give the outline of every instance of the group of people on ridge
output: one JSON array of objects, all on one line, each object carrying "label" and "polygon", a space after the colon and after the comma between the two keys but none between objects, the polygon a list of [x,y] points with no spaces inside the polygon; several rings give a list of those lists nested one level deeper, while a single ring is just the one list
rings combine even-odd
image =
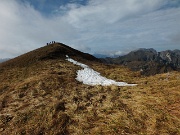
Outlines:
[{"label": "group of people on ridge", "polygon": [[46,44],[48,45],[56,43],[54,42],[56,41],[52,41],[52,42]]}]

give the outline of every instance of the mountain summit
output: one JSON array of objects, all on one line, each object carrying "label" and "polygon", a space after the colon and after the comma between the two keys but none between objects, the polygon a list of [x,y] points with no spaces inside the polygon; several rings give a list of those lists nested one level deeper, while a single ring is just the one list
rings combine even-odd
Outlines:
[{"label": "mountain summit", "polygon": [[67,55],[74,58],[90,60],[91,61],[99,61],[98,59],[93,56],[89,54],[85,53],[82,52],[72,48],[64,44],[60,43],[54,43],[37,49],[22,55],[8,61],[1,64],[0,63],[0,67],[8,66],[13,67],[15,66],[20,67],[27,66],[31,64],[37,63],[39,61],[54,59],[65,59]]}]

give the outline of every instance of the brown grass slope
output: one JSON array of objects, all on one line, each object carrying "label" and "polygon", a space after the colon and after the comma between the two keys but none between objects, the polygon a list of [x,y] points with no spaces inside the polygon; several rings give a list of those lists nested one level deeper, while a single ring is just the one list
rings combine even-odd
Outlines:
[{"label": "brown grass slope", "polygon": [[81,52],[70,47],[64,44],[60,43],[55,43],[37,49],[27,53],[15,58],[5,62],[1,64],[0,65],[1,68],[6,67],[4,68],[11,67],[27,67],[27,66],[38,62],[44,60],[53,59],[66,58],[66,55],[68,55],[72,57],[76,57],[83,58],[87,60],[95,61],[99,61],[95,57],[86,53]]},{"label": "brown grass slope", "polygon": [[[0,73],[0,134],[5,135],[64,135],[68,134],[81,135],[87,134],[98,135],[102,134],[107,135],[133,134],[156,135],[163,134],[176,135],[180,134],[180,83],[180,73],[175,72],[148,77],[143,77],[137,72],[133,72],[128,69],[121,66],[109,65],[104,65],[100,63],[93,57],[87,54],[82,53],[67,46],[60,44],[53,44],[28,53],[0,65],[1,72]],[[65,60],[65,55],[68,55],[79,61],[87,64],[94,69],[98,71],[103,75],[117,81],[125,81],[129,83],[136,83],[139,85],[135,87],[99,86],[87,86],[75,80],[76,71],[81,68]]]}]

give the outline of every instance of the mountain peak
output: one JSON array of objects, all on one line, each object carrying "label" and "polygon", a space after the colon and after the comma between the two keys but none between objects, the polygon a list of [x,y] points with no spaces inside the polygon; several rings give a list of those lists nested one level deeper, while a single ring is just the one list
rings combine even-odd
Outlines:
[{"label": "mountain peak", "polygon": [[132,51],[126,55],[118,57],[119,58],[113,58],[103,59],[102,61],[109,63],[115,64],[119,64],[124,65],[128,67],[133,70],[137,71],[141,71],[142,74],[147,75],[152,75],[160,73],[163,73],[171,71],[179,71],[180,69],[180,50],[175,50],[173,51],[169,50],[158,52],[152,48],[148,49],[140,48],[142,49],[140,49],[133,51]]},{"label": "mountain peak", "polygon": [[138,51],[151,52],[155,54],[157,54],[157,51],[156,50],[152,48],[147,48],[149,49],[145,48],[140,48],[140,49],[136,51]]},{"label": "mountain peak", "polygon": [[1,68],[3,66],[7,67],[8,66],[13,67],[15,66],[20,67],[24,67],[37,62],[39,61],[53,59],[65,59],[66,57],[66,55],[73,57],[75,57],[79,59],[84,59],[94,61],[98,61],[98,59],[93,56],[89,54],[85,53],[82,52],[72,48],[62,43],[52,43],[54,44],[50,44],[37,49],[24,54],[19,56],[15,58],[0,64]]}]

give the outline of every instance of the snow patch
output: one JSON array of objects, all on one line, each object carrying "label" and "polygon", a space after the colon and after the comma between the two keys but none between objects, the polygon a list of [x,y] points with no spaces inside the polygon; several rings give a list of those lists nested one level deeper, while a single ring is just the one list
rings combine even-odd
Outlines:
[{"label": "snow patch", "polygon": [[73,63],[74,64],[82,67],[83,69],[77,71],[77,75],[76,80],[79,80],[77,81],[84,83],[82,84],[90,85],[94,86],[95,85],[110,86],[108,85],[124,86],[135,86],[138,84],[130,84],[123,82],[117,82],[113,80],[105,78],[106,77],[101,76],[99,72],[95,71],[88,66],[79,62],[76,61],[70,58],[66,55],[67,59],[65,60],[69,60],[68,61]]}]

